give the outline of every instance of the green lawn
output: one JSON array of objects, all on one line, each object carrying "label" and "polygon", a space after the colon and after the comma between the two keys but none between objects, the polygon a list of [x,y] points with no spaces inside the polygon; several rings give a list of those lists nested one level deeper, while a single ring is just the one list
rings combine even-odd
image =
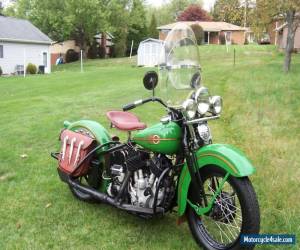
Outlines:
[{"label": "green lawn", "polygon": [[[193,249],[197,247],[193,240],[186,223],[176,227],[176,214],[169,214],[163,218],[145,221],[103,204],[88,204],[75,200],[66,186],[59,180],[56,170],[56,162],[50,158],[49,154],[52,150],[57,149],[59,132],[65,119],[73,121],[83,118],[97,120],[105,126],[110,127],[104,112],[113,109],[119,109],[122,105],[151,94],[143,89],[141,81],[145,69],[135,67],[135,59],[114,59],[110,60],[90,60],[85,62],[84,74],[79,72],[80,68],[78,63],[61,66],[50,75],[39,76],[0,78],[0,249],[96,249]],[[282,73],[283,54],[278,53],[273,46],[250,46],[236,47],[236,65],[233,67],[233,46],[227,54],[225,46],[204,46],[200,47],[204,83],[212,93],[221,95],[224,99],[224,111],[221,120],[210,122],[215,142],[233,144],[242,149],[249,157],[257,168],[257,173],[251,178],[257,192],[261,210],[261,233],[285,233],[296,234],[300,241],[300,168],[299,164],[300,142],[300,55],[294,55],[292,69],[288,75]],[[148,104],[134,110],[148,125],[156,123],[164,112],[158,105]],[[268,248],[264,246],[260,249],[277,249],[273,246]],[[25,153],[28,157],[22,158]]]}]

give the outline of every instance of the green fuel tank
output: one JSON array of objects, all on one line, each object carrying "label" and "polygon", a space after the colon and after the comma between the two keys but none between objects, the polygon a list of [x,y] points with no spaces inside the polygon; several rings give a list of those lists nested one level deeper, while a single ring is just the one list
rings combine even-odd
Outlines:
[{"label": "green fuel tank", "polygon": [[176,123],[171,121],[167,123],[159,123],[153,126],[141,131],[134,135],[133,140],[134,142],[143,147],[154,152],[166,154],[175,154],[179,151],[181,144],[182,132],[180,126]]}]

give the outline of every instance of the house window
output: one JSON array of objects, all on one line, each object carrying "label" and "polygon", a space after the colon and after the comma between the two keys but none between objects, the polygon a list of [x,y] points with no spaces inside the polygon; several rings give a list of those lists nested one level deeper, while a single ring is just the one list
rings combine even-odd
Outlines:
[{"label": "house window", "polygon": [[0,45],[0,58],[3,58],[4,56],[3,49],[3,45]]},{"label": "house window", "polygon": [[43,52],[43,64],[46,68],[47,66],[47,60],[48,62],[47,57],[47,52]]},{"label": "house window", "polygon": [[207,44],[208,44],[208,32],[204,32],[204,43]]}]

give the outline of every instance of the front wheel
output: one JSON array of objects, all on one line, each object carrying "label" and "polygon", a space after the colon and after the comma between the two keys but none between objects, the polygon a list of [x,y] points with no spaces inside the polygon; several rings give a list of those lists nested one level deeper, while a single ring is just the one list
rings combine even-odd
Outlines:
[{"label": "front wheel", "polygon": [[[255,245],[247,246],[240,246],[240,238],[241,234],[259,234],[260,218],[259,207],[255,192],[251,183],[247,177],[237,178],[230,176],[226,181],[220,193],[217,197],[211,211],[200,217],[191,206],[188,206],[187,211],[187,216],[190,229],[198,245],[207,249],[215,249],[219,250],[232,249],[253,249]],[[209,201],[220,184],[226,173],[225,171],[214,166],[209,166],[200,170],[207,200]],[[189,189],[189,199],[195,204],[193,201],[193,197],[195,197],[195,190]]]}]

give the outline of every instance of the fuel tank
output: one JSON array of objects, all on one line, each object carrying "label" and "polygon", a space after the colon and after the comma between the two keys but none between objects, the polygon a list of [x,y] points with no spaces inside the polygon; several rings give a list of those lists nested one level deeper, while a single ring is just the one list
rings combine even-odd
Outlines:
[{"label": "fuel tank", "polygon": [[176,122],[170,122],[163,124],[164,123],[159,123],[153,126],[141,131],[134,135],[133,140],[135,142],[139,145],[146,149],[150,150],[154,152],[166,154],[174,154],[178,152],[180,148],[181,144],[182,132],[180,127]]}]

